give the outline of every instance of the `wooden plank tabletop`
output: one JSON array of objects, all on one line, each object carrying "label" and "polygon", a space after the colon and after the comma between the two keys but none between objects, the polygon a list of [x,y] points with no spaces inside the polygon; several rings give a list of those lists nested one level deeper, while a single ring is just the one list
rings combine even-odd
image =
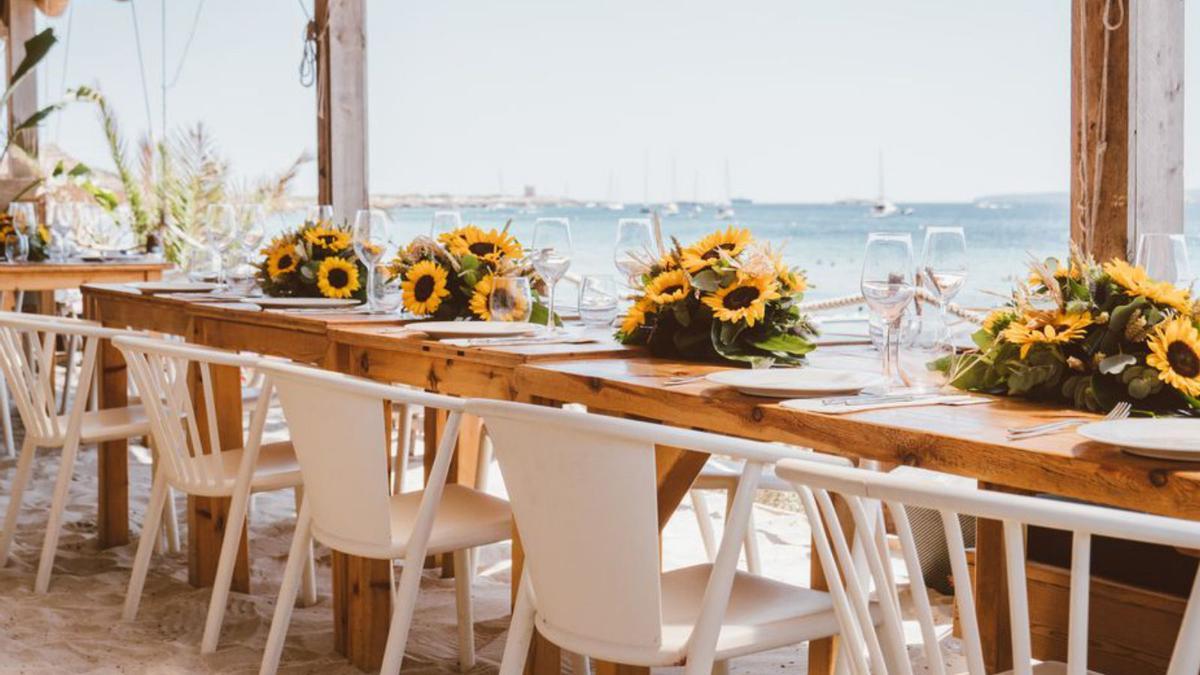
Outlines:
[{"label": "wooden plank tabletop", "polygon": [[[650,358],[632,358],[527,364],[517,368],[516,387],[522,396],[570,402],[682,426],[764,440],[786,442],[843,455],[922,467],[971,477],[987,483],[1066,496],[1142,511],[1200,519],[1200,465],[1132,457],[1113,446],[1087,441],[1071,431],[1014,442],[1007,439],[1004,430],[1081,413],[1002,397],[989,404],[960,407],[936,406],[905,407],[837,415],[784,408],[775,400],[749,396],[703,381],[668,387],[662,385],[667,377],[705,373],[722,367]],[[812,366],[865,369],[878,367],[877,354],[866,348],[841,348],[811,355]]]},{"label": "wooden plank tabletop", "polygon": [[0,262],[0,291],[22,290],[31,291],[76,288],[86,283],[147,280],[159,279],[165,271],[172,268],[172,264],[165,262],[146,261],[128,262],[112,261],[108,262],[68,262],[14,263]]}]

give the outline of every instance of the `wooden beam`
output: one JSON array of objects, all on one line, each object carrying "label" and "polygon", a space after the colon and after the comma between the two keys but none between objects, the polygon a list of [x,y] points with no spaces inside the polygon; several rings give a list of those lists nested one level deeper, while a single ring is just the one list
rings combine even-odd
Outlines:
[{"label": "wooden beam", "polygon": [[[5,44],[7,61],[5,83],[9,82],[15,69],[25,55],[25,42],[34,36],[36,31],[35,6],[33,0],[7,0],[0,9],[0,19],[8,28],[8,36]],[[37,71],[28,74],[10,98],[7,114],[8,129],[12,129],[36,112],[38,107]],[[32,155],[37,155],[39,139],[39,133],[37,128],[21,131],[15,140],[16,144]],[[21,164],[13,163],[14,170]]]},{"label": "wooden beam", "polygon": [[350,219],[356,210],[368,206],[365,0],[316,0],[315,15],[318,49],[318,147],[319,201],[333,205],[336,219]]}]

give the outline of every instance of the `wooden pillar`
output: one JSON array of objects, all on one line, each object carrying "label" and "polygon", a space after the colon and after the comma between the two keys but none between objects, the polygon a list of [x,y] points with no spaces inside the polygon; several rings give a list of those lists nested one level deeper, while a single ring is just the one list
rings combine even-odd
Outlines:
[{"label": "wooden pillar", "polygon": [[335,220],[346,220],[352,218],[356,210],[368,206],[367,149],[366,48],[365,0],[315,0],[315,15],[318,50],[317,59],[318,194],[320,202],[334,205]]},{"label": "wooden pillar", "polygon": [[1184,0],[1072,0],[1071,209],[1071,239],[1101,260],[1132,256],[1138,234],[1149,232],[1183,232],[1183,22]]},{"label": "wooden pillar", "polygon": [[[0,4],[0,18],[7,30],[6,47],[7,66],[5,79],[6,83],[11,80],[13,72],[25,55],[25,42],[34,36],[36,28],[35,13],[35,4],[33,0],[3,0]],[[7,113],[7,129],[13,129],[22,121],[28,118],[38,110],[37,71],[28,73],[14,92],[9,102]],[[31,155],[36,155],[38,150],[39,134],[37,128],[23,130],[15,139],[15,143]]]}]

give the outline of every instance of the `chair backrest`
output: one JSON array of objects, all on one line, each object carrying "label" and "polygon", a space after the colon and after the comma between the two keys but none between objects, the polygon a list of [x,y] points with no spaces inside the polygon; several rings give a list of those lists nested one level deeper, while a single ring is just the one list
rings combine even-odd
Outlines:
[{"label": "chair backrest", "polygon": [[[521,539],[535,607],[540,620],[566,633],[606,644],[637,649],[656,648],[662,643],[661,583],[655,445],[664,445],[749,460],[738,494],[746,499],[746,516],[762,467],[790,454],[778,447],[612,417],[517,403],[471,400],[466,410],[482,417],[494,446]],[[732,517],[706,595],[701,623],[717,622],[709,629],[718,630],[735,569],[741,535],[730,534],[739,519]],[[699,623],[692,640],[701,632]]]},{"label": "chair backrest", "polygon": [[[850,468],[824,466],[788,461],[777,466],[777,474],[795,485],[813,527],[814,540],[832,587],[835,583],[855,601],[869,592],[854,574],[840,575],[824,559],[836,557],[844,569],[851,569],[843,559],[842,521],[830,495],[841,498],[855,523],[855,538],[861,535],[866,503],[879,499],[892,515],[910,576],[911,588],[930,672],[940,675],[944,672],[906,507],[921,507],[939,511],[946,536],[970,675],[983,675],[984,667],[975,601],[959,519],[960,513],[1002,522],[1015,675],[1031,675],[1033,667],[1027,585],[1024,528],[1030,525],[1072,533],[1067,673],[1071,675],[1087,674],[1088,625],[1091,539],[1094,535],[1192,549],[1200,548],[1200,523],[1084,504],[966,488]],[[893,660],[890,669],[877,662],[879,649],[903,651],[903,628],[888,616],[900,607],[896,583],[888,576],[889,562],[875,547],[867,546],[868,573],[878,593],[884,616],[875,645],[869,618],[856,608],[857,626],[842,628],[855,641],[849,646],[859,671],[865,673],[863,652],[870,654],[870,673],[911,673],[908,658]],[[1168,670],[1169,675],[1194,675],[1200,667],[1200,575],[1196,577]],[[826,524],[831,536],[816,523]]]},{"label": "chair backrest", "polygon": [[[105,328],[94,322],[76,319],[0,312],[0,364],[26,432],[37,438],[62,438],[73,424],[77,430],[88,402],[101,340],[129,333]],[[55,356],[60,338],[83,340],[82,367],[77,370],[65,368],[63,382],[57,383]],[[65,426],[57,415],[55,391],[61,391],[60,386],[74,392]]]},{"label": "chair backrest", "polygon": [[[215,399],[214,367],[249,368],[257,366],[258,358],[231,352],[193,345],[174,340],[139,337],[117,337],[113,342],[125,359],[129,373],[141,396],[158,450],[161,470],[167,471],[172,483],[181,489],[206,490],[223,487],[233,478],[219,454],[223,450],[218,423],[218,403]],[[241,448],[256,452],[260,444],[272,390],[269,380],[263,384],[250,426],[240,444]]]},{"label": "chair backrest", "polygon": [[305,482],[305,501],[309,503],[316,530],[370,546],[391,547],[390,487],[387,446],[392,402],[399,402],[452,412],[445,439],[438,450],[438,458],[425,490],[434,499],[422,501],[421,509],[430,526],[449,467],[463,401],[387,385],[315,368],[265,359],[258,362],[258,369],[274,381]]}]

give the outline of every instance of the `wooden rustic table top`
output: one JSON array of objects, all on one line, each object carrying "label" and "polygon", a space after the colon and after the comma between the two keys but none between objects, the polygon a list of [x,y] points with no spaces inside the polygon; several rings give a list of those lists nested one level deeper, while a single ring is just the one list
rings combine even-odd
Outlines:
[{"label": "wooden rustic table top", "polygon": [[146,261],[134,262],[81,262],[52,262],[30,263],[14,263],[0,262],[0,291],[24,290],[29,291],[76,288],[84,284],[93,282],[151,280],[162,278],[162,273],[172,268],[171,263]]},{"label": "wooden rustic table top", "polygon": [[[1014,442],[1007,440],[1005,429],[1081,414],[1074,411],[1006,398],[975,406],[915,406],[836,415],[783,408],[776,400],[750,396],[702,381],[669,387],[663,386],[665,378],[716,371],[722,367],[650,358],[566,361],[523,365],[517,369],[516,387],[522,395],[585,405],[677,425],[757,439],[787,442],[837,454],[927,468],[971,477],[987,483],[1054,494],[1150,512],[1200,519],[1200,466],[1131,456],[1110,445],[1087,441],[1071,431]],[[878,355],[868,348],[842,347],[811,355],[812,366],[864,369],[878,367]]]}]

